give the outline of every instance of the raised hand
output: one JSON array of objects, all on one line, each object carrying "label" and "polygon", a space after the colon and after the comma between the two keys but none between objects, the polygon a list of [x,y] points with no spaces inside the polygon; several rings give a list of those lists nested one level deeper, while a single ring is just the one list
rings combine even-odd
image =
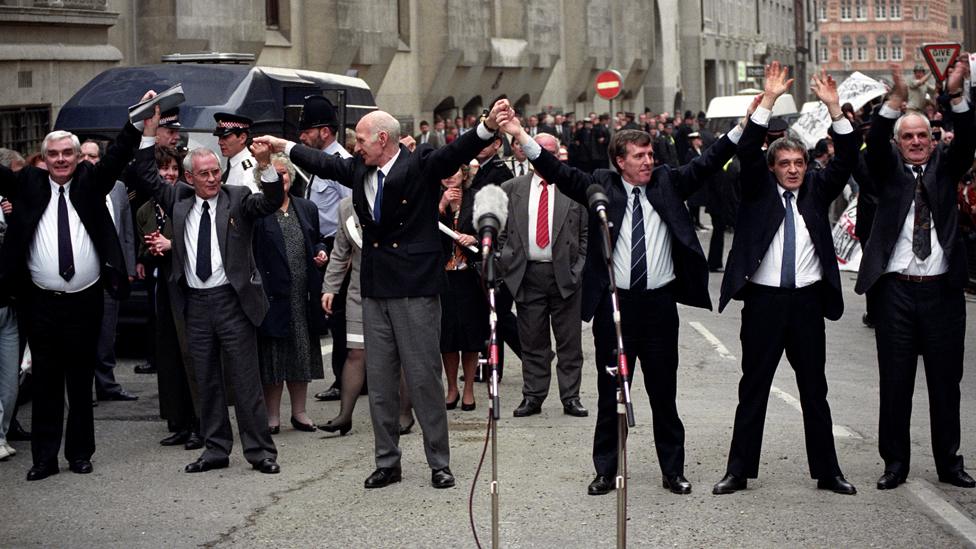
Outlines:
[{"label": "raised hand", "polygon": [[839,103],[839,96],[837,88],[837,83],[832,76],[828,75],[825,70],[821,70],[820,74],[814,74],[811,78],[811,91],[826,105],[830,108],[835,105],[838,107],[837,114],[840,114]]},{"label": "raised hand", "polygon": [[787,67],[782,67],[778,61],[774,61],[765,67],[764,92],[766,98],[771,98],[773,102],[779,97],[788,91],[794,82],[794,78],[789,78],[789,72]]},{"label": "raised hand", "polygon": [[889,67],[891,71],[891,76],[893,84],[889,94],[889,106],[897,110],[900,109],[902,103],[908,99],[908,89],[907,84],[902,74],[901,64],[895,63],[891,63]]},{"label": "raised hand", "polygon": [[500,123],[506,121],[511,115],[511,106],[509,101],[503,98],[495,102],[488,116],[485,121],[485,126],[491,131],[495,131],[499,129]]},{"label": "raised hand", "polygon": [[144,119],[143,136],[152,137],[156,135],[158,128],[160,118],[161,118],[160,108],[157,104],[154,108],[154,114],[149,118]]},{"label": "raised hand", "polygon": [[266,168],[270,163],[272,148],[267,142],[258,142],[256,139],[249,148],[260,168]]},{"label": "raised hand", "polygon": [[747,108],[746,113],[740,124],[742,128],[745,128],[749,120],[763,100],[765,93],[758,93],[752,100],[750,104]]},{"label": "raised hand", "polygon": [[519,117],[513,115],[508,117],[504,122],[500,124],[500,129],[507,134],[516,138],[523,130]]},{"label": "raised hand", "polygon": [[950,70],[946,82],[946,91],[951,94],[962,90],[963,82],[969,75],[968,53],[960,52],[953,66]]},{"label": "raised hand", "polygon": [[254,144],[260,143],[269,146],[273,152],[280,153],[284,152],[288,141],[284,139],[268,135],[260,136],[253,139]]}]

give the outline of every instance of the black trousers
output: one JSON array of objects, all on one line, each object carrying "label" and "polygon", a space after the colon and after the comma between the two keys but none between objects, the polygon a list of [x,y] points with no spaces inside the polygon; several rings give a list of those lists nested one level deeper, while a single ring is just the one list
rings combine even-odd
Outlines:
[{"label": "black trousers", "polygon": [[712,226],[712,233],[710,237],[709,249],[707,259],[709,269],[715,270],[723,268],[725,254],[724,250],[726,226],[724,215],[720,214],[715,214],[711,216]]},{"label": "black trousers", "polygon": [[[662,472],[666,475],[683,474],[685,432],[676,407],[676,393],[678,358],[678,317],[675,298],[667,285],[662,289],[646,291],[633,291],[619,290],[623,343],[631,373],[631,384],[638,359],[644,375],[644,386],[649,397],[653,418],[653,431],[656,450]],[[617,380],[606,372],[606,366],[616,364],[616,340],[610,297],[608,292],[599,304],[594,318],[593,329],[597,370],[598,408],[593,447],[593,460],[597,475],[614,476],[617,471],[618,422],[616,396]]]},{"label": "black trousers", "polygon": [[183,318],[175,318],[167,282],[164,277],[155,288],[155,356],[154,361],[156,366],[160,405],[160,413],[177,431],[190,430],[198,433],[199,429],[194,396],[196,383],[186,355],[185,324]]},{"label": "black trousers", "polygon": [[186,301],[186,338],[199,391],[199,407],[201,431],[205,444],[204,459],[213,460],[228,457],[232,448],[233,440],[223,379],[227,376],[236,396],[235,411],[244,454],[248,462],[255,464],[266,458],[276,458],[277,452],[270,434],[259,371],[256,329],[244,313],[235,290],[228,284],[213,289],[199,290],[188,289]]},{"label": "black trousers", "polygon": [[826,399],[827,389],[825,374],[825,332],[820,283],[798,289],[783,289],[750,284],[745,291],[740,337],[742,348],[742,376],[739,383],[739,403],[737,407],[727,472],[741,478],[757,478],[764,424],[769,394],[775,372],[784,351],[795,373],[800,396],[809,469],[812,478],[829,478],[841,474],[835,450],[830,409]]},{"label": "black trousers", "polygon": [[[91,391],[99,332],[102,324],[103,286],[97,282],[88,288],[76,293],[61,293],[42,290],[32,285],[19,312],[25,319],[28,343],[31,349],[33,365],[34,397],[32,403],[32,454],[34,466],[57,464],[62,435],[65,431],[65,456],[68,461],[90,459],[95,450],[95,445]],[[68,398],[67,431],[64,427],[64,397],[66,389]]]},{"label": "black trousers", "polygon": [[885,275],[878,280],[870,291],[869,312],[875,323],[880,380],[879,450],[887,471],[906,476],[910,468],[910,420],[918,357],[922,356],[927,382],[933,453],[938,474],[945,474],[963,469],[963,459],[958,453],[960,442],[960,382],[962,377],[966,315],[963,289],[950,287],[945,278],[926,282],[912,282],[897,279],[895,275]]},{"label": "black trousers", "polygon": [[[500,284],[495,297],[495,305],[497,317],[496,330],[499,338],[521,359],[522,355],[522,349],[519,336],[517,316],[511,311],[514,304],[514,298],[505,284]],[[500,372],[504,369],[504,352],[499,352],[498,365]]]}]

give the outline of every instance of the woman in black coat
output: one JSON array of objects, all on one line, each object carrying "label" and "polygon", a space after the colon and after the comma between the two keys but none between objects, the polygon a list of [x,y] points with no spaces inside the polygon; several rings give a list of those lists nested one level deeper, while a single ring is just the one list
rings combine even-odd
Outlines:
[{"label": "woman in black coat", "polygon": [[255,225],[253,246],[255,259],[270,306],[267,314],[259,330],[259,362],[270,431],[275,435],[280,429],[280,407],[283,385],[287,383],[291,401],[291,424],[296,430],[315,431],[317,426],[306,415],[307,386],[311,380],[323,378],[322,357],[318,334],[322,316],[320,303],[323,273],[319,270],[327,261],[326,248],[320,237],[318,211],[313,202],[288,194],[295,168],[285,155],[274,155],[272,163],[284,182],[285,201],[275,215],[263,217]]}]

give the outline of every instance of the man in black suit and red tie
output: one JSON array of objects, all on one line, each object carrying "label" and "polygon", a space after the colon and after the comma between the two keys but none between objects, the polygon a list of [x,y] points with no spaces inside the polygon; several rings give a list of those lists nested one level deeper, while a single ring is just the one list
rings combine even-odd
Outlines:
[{"label": "man in black suit and red tie", "polygon": [[875,324],[880,378],[879,450],[886,467],[876,486],[880,490],[895,488],[905,481],[910,467],[910,419],[918,356],[922,355],[929,394],[933,453],[939,481],[971,489],[976,483],[965,470],[963,459],[958,453],[960,442],[960,382],[962,377],[966,315],[963,289],[967,281],[965,249],[958,223],[957,183],[972,164],[976,143],[973,113],[962,89],[969,65],[959,60],[951,70],[946,82],[955,137],[947,148],[937,147],[928,120],[919,112],[900,113],[909,93],[899,66],[892,65],[893,87],[886,103],[876,109],[867,138],[865,159],[870,175],[867,187],[861,181],[861,193],[876,198],[877,209],[859,271],[856,292],[868,294],[869,313]]},{"label": "man in black suit and red tie", "polygon": [[[45,137],[42,146],[47,171],[28,166],[16,173],[0,165],[0,194],[8,198],[14,206],[0,259],[0,303],[16,298],[17,311],[23,320],[32,352],[35,389],[32,412],[32,466],[27,475],[29,481],[41,480],[59,472],[58,457],[62,435],[65,431],[65,455],[71,471],[81,474],[91,473],[95,445],[91,395],[98,338],[103,312],[103,287],[113,298],[122,299],[128,295],[128,274],[117,231],[106,206],[106,198],[130,160],[140,139],[138,130],[128,123],[97,165],[82,161],[79,139],[67,131],[53,131]],[[66,430],[64,424],[64,397],[66,389],[69,407]]]},{"label": "man in black suit and red tie", "polygon": [[767,402],[773,377],[784,351],[796,375],[802,409],[809,469],[819,488],[853,496],[857,489],[843,478],[835,451],[825,375],[826,348],[824,318],[836,321],[843,313],[843,301],[827,210],[847,181],[856,163],[860,139],[841,111],[835,81],[825,73],[812,77],[812,91],[827,107],[833,122],[837,156],[825,170],[807,170],[805,144],[789,136],[778,139],[762,154],[775,99],[787,92],[793,82],[786,69],[774,61],[766,70],[761,103],[746,125],[737,153],[741,163],[742,198],[739,219],[722,286],[720,313],[731,299],[743,300],[741,337],[742,368],[732,441],[725,477],[714,486],[713,494],[728,494],[746,488],[748,478],[757,478]]},{"label": "man in black suit and red tie", "polygon": [[[691,163],[678,169],[666,165],[654,168],[654,151],[651,135],[639,130],[620,130],[611,137],[607,154],[617,171],[601,169],[589,174],[565,164],[534,141],[515,119],[503,125],[505,131],[518,139],[540,178],[556,185],[560,192],[580,204],[588,204],[587,189],[597,183],[607,194],[613,269],[619,296],[624,348],[629,363],[635,365],[639,357],[653,414],[654,440],[663,477],[663,486],[676,494],[690,494],[692,486],[684,476],[684,429],[676,407],[679,321],[677,303],[710,309],[707,262],[683,202],[732,157],[741,129],[731,132]],[[592,320],[599,392],[593,455],[596,476],[587,488],[590,495],[608,494],[613,488],[618,462],[617,381],[605,368],[616,363],[616,340],[609,284],[610,277],[600,240],[589,240],[583,272],[582,320]],[[590,212],[588,235],[603,235],[600,219]]]}]

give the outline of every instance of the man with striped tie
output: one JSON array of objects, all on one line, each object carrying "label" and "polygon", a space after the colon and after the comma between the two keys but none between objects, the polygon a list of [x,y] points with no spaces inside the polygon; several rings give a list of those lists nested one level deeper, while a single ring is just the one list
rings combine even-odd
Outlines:
[{"label": "man with striped tie", "polygon": [[[652,136],[640,130],[620,130],[609,141],[608,155],[617,171],[599,169],[590,174],[572,167],[546,151],[513,119],[502,126],[505,132],[517,138],[538,175],[577,203],[588,204],[587,189],[594,184],[601,186],[608,199],[607,216],[610,221],[610,244],[614,277],[619,292],[624,349],[630,365],[640,361],[653,414],[654,439],[665,487],[675,494],[691,493],[691,485],[684,476],[684,429],[676,407],[679,320],[676,303],[710,309],[707,262],[683,202],[732,157],[740,131],[731,132],[693,162],[680,168],[665,166],[654,167]],[[587,255],[583,271],[582,320],[592,319],[599,394],[593,454],[596,476],[587,489],[590,495],[606,494],[613,490],[618,461],[618,425],[616,407],[617,380],[605,370],[616,363],[616,340],[610,289],[610,276],[603,250],[601,221],[593,212],[589,217]]]},{"label": "man with striped tie", "polygon": [[732,298],[743,301],[741,334],[742,368],[732,441],[725,477],[714,486],[713,494],[729,494],[746,488],[748,478],[757,478],[766,408],[773,377],[784,351],[796,375],[803,415],[806,447],[811,477],[817,479],[817,488],[853,496],[856,488],[844,479],[836,457],[825,374],[826,351],[824,318],[837,321],[843,311],[843,297],[827,213],[831,203],[843,189],[858,160],[859,136],[841,112],[835,81],[825,73],[812,77],[811,90],[827,107],[831,117],[836,157],[824,170],[807,170],[805,143],[789,136],[772,141],[764,157],[762,149],[775,101],[793,85],[786,68],[775,62],[767,66],[761,103],[745,127],[737,155],[741,163],[742,200],[736,232],[723,281],[719,307],[720,313]]}]

